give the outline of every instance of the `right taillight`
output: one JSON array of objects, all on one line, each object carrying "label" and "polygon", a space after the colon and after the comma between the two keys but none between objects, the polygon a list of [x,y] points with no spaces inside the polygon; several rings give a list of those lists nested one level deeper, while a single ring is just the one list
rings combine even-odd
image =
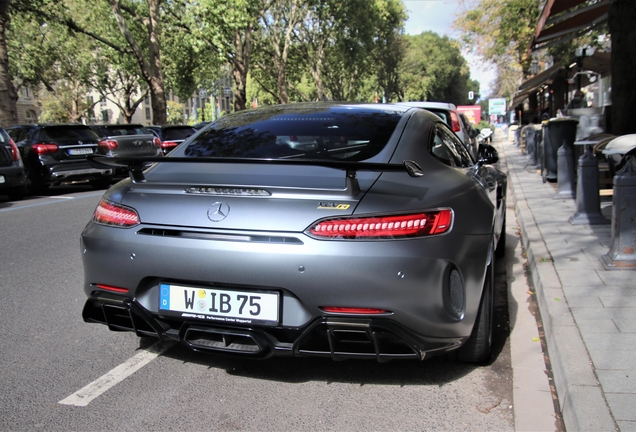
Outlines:
[{"label": "right taillight", "polygon": [[169,141],[164,141],[161,143],[161,147],[165,149],[168,149],[176,147],[178,144],[177,142]]},{"label": "right taillight", "polygon": [[461,127],[460,120],[458,115],[455,111],[451,111],[450,113],[451,117],[451,124],[453,132],[457,132],[461,131]]},{"label": "right taillight", "polygon": [[157,147],[161,148],[162,147],[162,143],[160,139],[158,137],[154,137],[153,140],[153,144]]},{"label": "right taillight", "polygon": [[39,155],[56,152],[58,150],[58,146],[56,144],[40,143],[36,143],[31,146],[32,150]]},{"label": "right taillight", "polygon": [[363,217],[346,217],[330,218],[319,221],[309,227],[306,233],[313,237],[327,239],[342,240],[390,239],[429,236],[446,233],[451,229],[453,218],[453,213],[451,209],[446,208],[435,210],[410,214]]},{"label": "right taillight", "polygon": [[105,199],[102,199],[95,210],[92,221],[99,224],[117,227],[132,227],[138,225],[140,222],[139,216],[135,210],[129,207],[114,203]]},{"label": "right taillight", "polygon": [[118,145],[117,141],[113,140],[101,140],[98,142],[98,146],[108,151],[108,150],[112,150],[117,149]]},{"label": "right taillight", "polygon": [[9,143],[11,147],[12,160],[15,162],[19,161],[21,159],[19,151],[15,143],[11,138],[9,141]]}]

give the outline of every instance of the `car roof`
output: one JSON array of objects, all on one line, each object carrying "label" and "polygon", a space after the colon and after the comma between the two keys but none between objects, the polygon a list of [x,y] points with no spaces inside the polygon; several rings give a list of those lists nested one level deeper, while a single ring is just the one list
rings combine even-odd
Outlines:
[{"label": "car roof", "polygon": [[441,102],[419,101],[414,101],[410,102],[398,102],[397,105],[405,105],[418,108],[445,109],[455,110],[457,109],[455,105],[451,103]]}]

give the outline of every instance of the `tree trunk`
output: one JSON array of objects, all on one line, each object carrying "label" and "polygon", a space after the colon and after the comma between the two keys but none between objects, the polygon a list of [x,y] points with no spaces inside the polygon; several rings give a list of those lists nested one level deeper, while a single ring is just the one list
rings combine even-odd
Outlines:
[{"label": "tree trunk", "polygon": [[233,56],[228,56],[228,59],[232,65],[232,73],[236,88],[234,96],[234,109],[237,111],[246,109],[247,104],[246,97],[247,79],[249,68],[252,46],[252,24],[249,24],[243,32],[236,30],[234,34],[234,47],[235,51]]},{"label": "tree trunk", "polygon": [[612,47],[611,62],[611,77],[612,83],[611,98],[612,102],[611,115],[612,134],[620,135],[636,133],[636,122],[634,122],[633,111],[636,104],[636,86],[634,85],[633,72],[636,68],[636,25],[636,8],[633,0],[616,0],[610,8],[608,20],[611,34]]},{"label": "tree trunk", "polygon": [[143,78],[148,83],[151,99],[151,104],[153,115],[153,123],[159,125],[165,125],[167,122],[167,111],[166,98],[162,73],[160,54],[160,43],[159,39],[160,31],[160,0],[147,0],[148,8],[148,19],[146,23],[146,28],[148,35],[148,59],[144,58],[143,53],[129,28],[121,12],[118,0],[109,0],[114,15],[121,33],[132,50],[135,57],[140,67]]},{"label": "tree trunk", "polygon": [[16,103],[18,99],[18,95],[9,73],[9,62],[7,45],[6,40],[6,28],[8,23],[9,15],[8,11],[10,0],[0,0],[0,125],[5,126],[9,126],[18,123],[17,111],[17,107]]}]

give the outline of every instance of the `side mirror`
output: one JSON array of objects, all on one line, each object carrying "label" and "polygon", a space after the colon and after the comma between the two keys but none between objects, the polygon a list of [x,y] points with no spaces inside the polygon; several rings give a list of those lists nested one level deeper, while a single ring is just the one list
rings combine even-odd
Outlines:
[{"label": "side mirror", "polygon": [[478,160],[479,164],[494,164],[499,161],[498,152],[493,146],[489,145],[480,144],[478,152]]}]

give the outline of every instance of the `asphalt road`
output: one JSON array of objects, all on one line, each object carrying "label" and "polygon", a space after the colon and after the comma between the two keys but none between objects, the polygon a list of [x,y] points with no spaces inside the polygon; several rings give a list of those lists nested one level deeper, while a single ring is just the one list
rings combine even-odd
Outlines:
[{"label": "asphalt road", "polygon": [[[334,362],[326,359],[274,359],[259,361],[193,353],[175,344],[157,344],[129,333],[111,333],[105,326],[84,323],[80,315],[85,299],[82,289],[83,274],[79,246],[79,235],[90,217],[102,193],[83,185],[53,188],[45,195],[13,203],[0,195],[0,430],[150,430],[154,431],[173,430],[428,430],[514,430],[505,261],[497,264],[495,354],[492,363],[482,366],[465,365],[442,356],[421,362],[397,361],[381,364],[369,361]],[[517,240],[509,226],[508,249]]]}]

